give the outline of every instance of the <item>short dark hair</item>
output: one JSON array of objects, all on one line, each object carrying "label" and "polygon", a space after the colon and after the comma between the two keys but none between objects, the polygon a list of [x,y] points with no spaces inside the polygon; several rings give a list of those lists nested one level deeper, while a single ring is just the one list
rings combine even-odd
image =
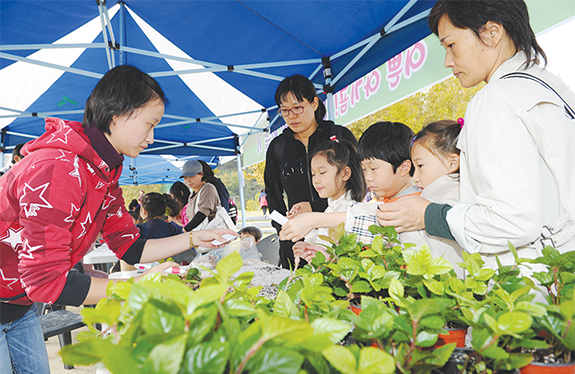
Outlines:
[{"label": "short dark hair", "polygon": [[166,106],[168,101],[158,83],[151,77],[134,66],[124,65],[120,65],[108,71],[99,81],[86,102],[82,124],[84,128],[96,127],[106,134],[110,134],[110,124],[115,116],[130,115],[136,110],[145,106],[151,101],[160,100]]},{"label": "short dark hair", "polygon": [[131,211],[138,207],[139,205],[139,203],[137,199],[132,199],[130,203],[129,202],[128,210]]},{"label": "short dark hair", "polygon": [[535,34],[530,25],[527,6],[523,0],[438,0],[431,10],[428,19],[429,26],[433,33],[437,35],[439,22],[443,16],[447,16],[453,25],[458,28],[471,30],[481,40],[481,32],[488,20],[502,25],[514,44],[516,51],[523,50],[526,55],[526,68],[533,64],[531,60],[533,51],[537,55],[541,56],[546,64],[547,58],[543,50],[537,42]]},{"label": "short dark hair", "polygon": [[25,157],[21,155],[21,148],[26,144],[24,143],[20,143],[14,147],[12,154],[12,164],[14,164],[16,163],[15,156],[19,156],[21,158]]},{"label": "short dark hair", "polygon": [[360,160],[355,147],[351,142],[343,139],[335,141],[328,140],[319,144],[311,156],[312,160],[316,155],[321,155],[325,156],[329,164],[337,168],[339,174],[346,166],[350,168],[352,174],[345,184],[346,190],[350,191],[352,199],[356,201],[361,202],[366,195],[367,191],[367,185],[363,173]]},{"label": "short dark hair", "polygon": [[246,234],[253,236],[255,239],[256,243],[259,242],[262,237],[262,232],[260,228],[255,226],[246,226],[240,231],[240,235],[245,233]]},{"label": "short dark hair", "polygon": [[[384,122],[378,122],[372,125],[363,133],[358,142],[358,152],[361,160],[374,159],[385,161],[392,164],[394,174],[398,168],[405,160],[411,160],[410,155],[410,144],[414,134],[413,130],[404,124],[399,122],[394,122],[386,121]],[[413,175],[414,169],[412,164],[410,174]]]},{"label": "short dark hair", "polygon": [[316,89],[312,82],[307,78],[301,75],[294,75],[286,78],[279,84],[275,94],[275,101],[279,108],[282,102],[290,91],[295,96],[298,101],[303,101],[304,99],[311,102],[317,97],[318,99],[318,107],[315,112],[315,119],[318,123],[323,120],[327,112],[326,108],[322,100],[318,97]]},{"label": "short dark hair", "polygon": [[170,193],[174,199],[180,206],[182,208],[188,203],[189,197],[191,193],[189,187],[180,181],[176,181],[170,188]]},{"label": "short dark hair", "polygon": [[210,165],[209,165],[204,161],[202,160],[198,160],[199,162],[202,166],[202,181],[207,182],[211,180],[214,176],[214,173]]},{"label": "short dark hair", "polygon": [[144,195],[142,201],[141,208],[146,211],[149,219],[168,216],[173,217],[177,216],[180,212],[180,207],[172,197],[171,195],[167,194],[162,194],[154,192],[151,192]]}]

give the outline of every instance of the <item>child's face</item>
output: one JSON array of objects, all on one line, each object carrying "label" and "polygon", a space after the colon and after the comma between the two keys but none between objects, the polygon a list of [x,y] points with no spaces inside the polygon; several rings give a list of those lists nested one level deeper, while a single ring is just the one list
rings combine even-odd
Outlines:
[{"label": "child's face", "polygon": [[118,153],[131,157],[136,157],[154,141],[154,137],[153,132],[155,127],[160,121],[164,113],[164,105],[160,99],[147,103],[144,107],[135,110],[131,115],[115,116],[110,126],[110,130],[111,134],[106,134],[107,138]]},{"label": "child's face", "polygon": [[241,240],[241,246],[243,249],[247,249],[250,248],[256,244],[256,242],[255,237],[251,235],[246,233],[242,233],[240,236]]},{"label": "child's face", "polygon": [[329,198],[336,199],[342,196],[346,190],[345,182],[349,179],[351,171],[349,167],[345,168],[338,173],[337,167],[330,164],[324,154],[316,154],[311,161],[311,171],[313,184],[318,193],[321,198]]},{"label": "child's face", "polygon": [[443,176],[449,174],[458,169],[459,165],[458,159],[459,158],[457,154],[457,164],[453,165],[448,158],[438,157],[422,145],[416,142],[412,147],[411,154],[415,169],[415,172],[413,178],[415,183],[421,188],[426,188],[433,182]]},{"label": "child's face", "polygon": [[392,165],[388,162],[378,159],[373,158],[364,160],[361,163],[364,174],[369,191],[373,192],[380,198],[393,198],[407,187],[410,185],[409,169],[410,167],[409,162],[405,162],[401,166],[397,168],[395,174]]}]

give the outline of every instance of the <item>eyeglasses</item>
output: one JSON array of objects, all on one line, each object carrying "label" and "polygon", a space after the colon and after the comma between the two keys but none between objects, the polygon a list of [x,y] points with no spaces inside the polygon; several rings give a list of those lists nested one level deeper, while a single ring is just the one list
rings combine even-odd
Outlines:
[{"label": "eyeglasses", "polygon": [[278,114],[283,117],[288,117],[291,111],[294,115],[298,115],[304,112],[304,108],[308,103],[309,102],[305,102],[303,106],[295,106],[290,109],[282,109],[278,110]]}]

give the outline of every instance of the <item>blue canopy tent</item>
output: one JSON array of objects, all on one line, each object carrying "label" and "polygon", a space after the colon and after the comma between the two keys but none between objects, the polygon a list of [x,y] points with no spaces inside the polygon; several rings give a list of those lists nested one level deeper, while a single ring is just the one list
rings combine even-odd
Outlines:
[{"label": "blue canopy tent", "polygon": [[[43,117],[53,116],[81,121],[84,103],[100,77],[109,69],[119,64],[133,64],[156,78],[171,101],[155,134],[155,142],[141,155],[208,156],[226,157],[239,154],[243,143],[250,134],[272,130],[284,124],[277,114],[274,96],[278,83],[287,76],[301,74],[310,77],[323,97],[327,97],[329,117],[333,118],[331,95],[372,70],[430,33],[425,19],[436,0],[324,1],[218,1],[128,0],[116,3],[95,0],[35,1],[1,1],[0,6],[0,148],[8,153],[17,144],[38,136],[44,132]],[[242,164],[238,156],[238,172]],[[158,175],[166,174],[161,167]]]}]

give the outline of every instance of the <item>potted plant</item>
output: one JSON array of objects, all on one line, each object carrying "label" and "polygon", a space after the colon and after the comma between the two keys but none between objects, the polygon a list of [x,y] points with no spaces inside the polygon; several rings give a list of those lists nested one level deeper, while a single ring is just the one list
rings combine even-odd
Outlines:
[{"label": "potted plant", "polygon": [[546,270],[533,273],[534,278],[538,280],[545,289],[547,293],[546,299],[547,303],[545,314],[534,319],[534,323],[544,341],[548,344],[547,348],[533,351],[534,362],[521,370],[522,374],[547,373],[561,374],[566,373],[571,374],[575,372],[575,252],[569,252],[562,254],[552,246],[548,246],[542,250],[542,256],[531,261],[531,263],[543,265]]},{"label": "potted plant", "polygon": [[[61,352],[64,362],[85,365],[101,362],[113,373],[289,373],[303,370],[308,373],[326,373],[340,371],[346,373],[393,373],[395,360],[388,354],[373,347],[342,347],[337,344],[349,330],[349,324],[333,318],[319,317],[310,322],[291,314],[289,306],[294,304],[282,294],[270,310],[270,304],[258,299],[258,288],[248,287],[253,274],[245,273],[233,279],[232,275],[242,267],[241,257],[234,253],[219,262],[213,277],[204,279],[196,291],[187,284],[188,280],[172,275],[150,274],[138,282],[119,282],[109,287],[109,298],[100,301],[94,309],[83,309],[86,324],[103,323],[109,327],[102,332],[93,329],[79,338],[81,342],[66,347]],[[290,316],[282,315],[289,312]]]}]

